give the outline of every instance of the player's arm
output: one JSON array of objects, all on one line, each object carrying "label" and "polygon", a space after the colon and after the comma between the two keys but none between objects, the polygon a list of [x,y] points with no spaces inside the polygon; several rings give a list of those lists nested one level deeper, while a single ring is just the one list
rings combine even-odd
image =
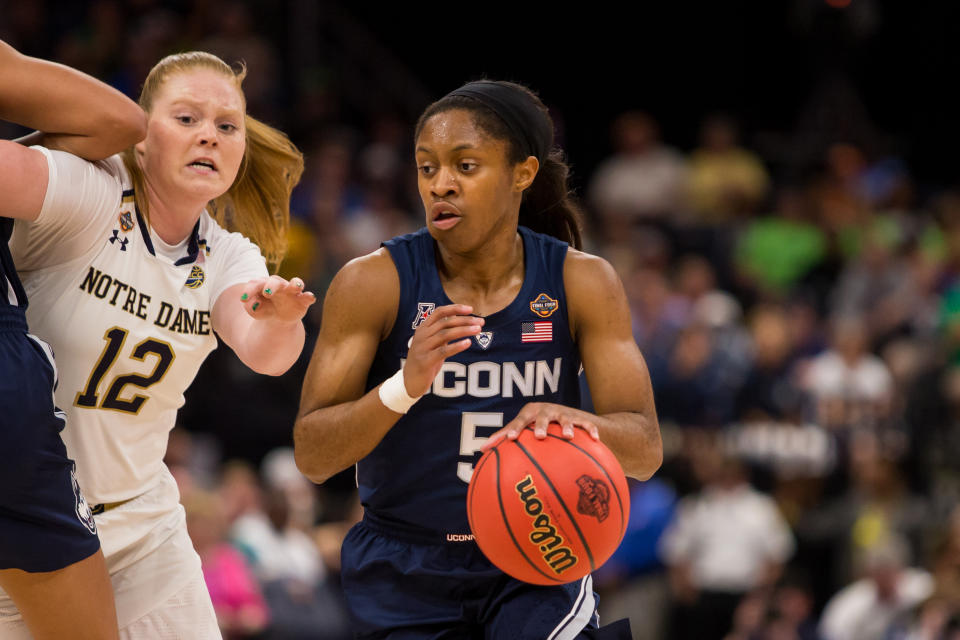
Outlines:
[{"label": "player's arm", "polygon": [[615,454],[627,475],[643,480],[650,478],[661,465],[663,456],[662,443],[649,373],[644,359],[633,337],[629,306],[622,283],[611,265],[601,258],[570,249],[565,263],[564,276],[572,330],[577,343],[598,421],[597,425],[601,441]]},{"label": "player's arm", "polygon": [[[381,399],[378,387],[366,392],[366,381],[379,344],[391,331],[399,303],[399,277],[387,250],[382,249],[348,263],[333,280],[325,298],[321,328],[304,382],[300,407],[294,430],[295,456],[300,471],[319,484],[336,473],[351,466],[371,452],[403,414],[387,407]],[[438,309],[416,329],[401,376],[404,392],[411,397],[419,397],[428,391],[444,359],[469,347],[469,337],[479,332],[482,321],[469,315],[471,308],[461,305],[449,305]]]},{"label": "player's arm", "polygon": [[[118,152],[142,139],[145,134],[145,115],[140,107],[117,91],[91,77],[62,65],[22,55],[0,40],[0,118],[26,126],[50,132],[42,141],[45,145],[68,151],[87,159],[100,159]],[[42,207],[49,177],[46,158],[41,152],[10,141],[0,141],[0,191],[4,196],[0,201],[0,216],[30,220],[36,220]]]},{"label": "player's arm", "polygon": [[44,146],[69,152],[89,160],[103,159],[117,153],[143,139],[146,133],[146,115],[139,106],[120,92],[88,75],[63,65],[23,55],[0,40],[0,118],[42,131]]},{"label": "player's arm", "polygon": [[515,439],[523,429],[532,424],[538,438],[546,437],[548,423],[555,421],[562,426],[564,437],[573,438],[574,428],[582,428],[603,442],[617,457],[626,475],[643,480],[650,478],[662,463],[662,444],[649,375],[645,362],[633,338],[629,309],[622,283],[609,263],[601,258],[570,249],[565,261],[564,279],[571,329],[579,350],[597,415],[553,403],[529,403],[484,446],[487,450],[503,437]]},{"label": "player's arm", "polygon": [[231,286],[223,291],[215,303],[212,315],[213,326],[218,335],[232,348],[242,362],[256,372],[268,375],[281,375],[293,365],[303,349],[305,334],[302,319],[310,305],[317,301],[313,293],[303,291],[304,283],[300,278],[293,278],[289,281],[275,275]]}]

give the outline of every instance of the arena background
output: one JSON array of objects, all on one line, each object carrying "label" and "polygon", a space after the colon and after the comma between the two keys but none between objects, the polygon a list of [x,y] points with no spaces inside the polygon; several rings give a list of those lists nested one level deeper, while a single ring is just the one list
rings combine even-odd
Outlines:
[{"label": "arena background", "polygon": [[[247,62],[249,111],[288,132],[305,153],[307,170],[293,200],[295,223],[284,275],[301,275],[319,296],[344,261],[422,223],[412,163],[412,124],[426,104],[468,80],[483,77],[517,80],[535,88],[550,107],[586,208],[586,248],[611,260],[627,285],[637,336],[651,369],[668,457],[654,480],[633,486],[634,516],[623,549],[596,577],[604,619],[631,616],[635,637],[760,639],[953,638],[960,618],[960,480],[954,460],[960,445],[960,202],[957,183],[958,4],[863,0],[796,0],[711,3],[592,3],[563,10],[557,3],[416,4],[119,0],[31,2],[0,0],[0,37],[26,53],[63,62],[97,76],[135,97],[147,69],[167,52],[198,48]],[[300,385],[319,320],[320,303],[308,319],[308,346],[295,369],[273,380],[249,372],[224,348],[208,359],[189,393],[167,457],[179,480],[197,547],[211,568],[226,544],[242,551],[254,580],[223,606],[225,635],[237,638],[348,638],[337,586],[338,542],[357,513],[351,470],[315,489],[293,469],[289,450]],[[703,135],[706,121],[726,131],[728,145],[712,146]],[[21,132],[0,124],[4,138]]]}]

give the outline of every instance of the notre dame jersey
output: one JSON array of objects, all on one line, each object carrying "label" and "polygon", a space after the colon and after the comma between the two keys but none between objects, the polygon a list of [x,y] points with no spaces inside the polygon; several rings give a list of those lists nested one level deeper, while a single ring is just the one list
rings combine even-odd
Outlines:
[{"label": "notre dame jersey", "polygon": [[93,164],[66,153],[37,148],[47,155],[50,178],[43,207],[36,223],[17,222],[10,245],[30,302],[28,320],[32,329],[53,345],[61,375],[55,401],[68,414],[63,436],[70,457],[76,460],[80,483],[91,504],[119,502],[141,494],[159,482],[168,435],[187,389],[205,358],[217,346],[210,313],[219,294],[230,286],[268,275],[260,250],[239,234],[226,232],[205,211],[182,246],[168,247],[151,231],[135,205],[130,179],[118,155]]},{"label": "notre dame jersey", "polygon": [[[486,438],[509,421],[529,402],[549,402],[579,407],[578,373],[581,359],[570,333],[562,273],[568,244],[520,226],[524,246],[525,276],[519,293],[507,307],[486,317],[482,332],[473,338],[470,348],[446,360],[431,389],[390,430],[374,450],[358,463],[357,477],[361,501],[374,515],[443,534],[452,541],[469,532],[465,504],[467,484]],[[426,229],[385,242],[401,280],[398,312],[390,335],[380,344],[367,380],[367,389],[373,389],[400,368],[416,328],[438,307],[452,303],[443,290],[436,265],[434,242]]]}]

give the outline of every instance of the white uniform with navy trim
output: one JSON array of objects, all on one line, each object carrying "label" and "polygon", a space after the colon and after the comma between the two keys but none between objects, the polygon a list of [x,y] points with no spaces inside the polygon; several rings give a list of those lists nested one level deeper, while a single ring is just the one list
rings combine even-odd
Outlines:
[{"label": "white uniform with navy trim", "polygon": [[[130,179],[118,155],[95,164],[62,152],[35,147],[47,155],[50,177],[42,210],[36,223],[17,223],[10,245],[30,300],[28,319],[33,330],[53,345],[61,371],[56,403],[69,414],[63,437],[70,457],[76,460],[80,484],[90,504],[126,502],[95,517],[114,587],[121,630],[177,595],[198,576],[200,563],[187,535],[177,487],[162,460],[183,395],[205,358],[217,345],[210,314],[219,295],[230,286],[269,275],[259,249],[240,234],[226,232],[205,211],[184,244],[172,248],[153,235],[135,207]],[[190,638],[219,637],[215,624],[210,636],[198,631],[196,619],[188,626]],[[0,624],[9,603],[5,597],[0,602]]]}]

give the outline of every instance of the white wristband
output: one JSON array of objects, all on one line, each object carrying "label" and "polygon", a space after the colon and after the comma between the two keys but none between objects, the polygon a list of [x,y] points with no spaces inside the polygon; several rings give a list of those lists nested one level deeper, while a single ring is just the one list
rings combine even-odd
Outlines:
[{"label": "white wristband", "polygon": [[397,413],[404,414],[423,396],[412,397],[407,394],[403,376],[403,370],[399,369],[396,373],[382,383],[379,388],[378,393],[382,403],[389,409]]}]

